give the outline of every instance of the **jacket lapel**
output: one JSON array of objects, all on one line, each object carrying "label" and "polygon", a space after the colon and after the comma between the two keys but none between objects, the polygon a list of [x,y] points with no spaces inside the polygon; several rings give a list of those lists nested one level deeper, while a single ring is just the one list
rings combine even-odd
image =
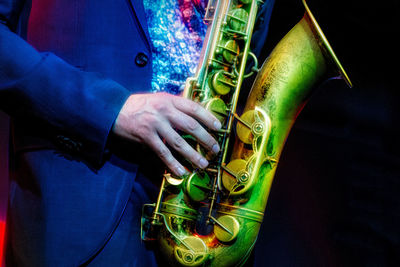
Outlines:
[{"label": "jacket lapel", "polygon": [[127,0],[127,1],[130,6],[132,13],[134,21],[135,20],[138,27],[141,32],[147,47],[150,53],[151,51],[151,44],[148,29],[147,21],[145,11],[142,0]]}]

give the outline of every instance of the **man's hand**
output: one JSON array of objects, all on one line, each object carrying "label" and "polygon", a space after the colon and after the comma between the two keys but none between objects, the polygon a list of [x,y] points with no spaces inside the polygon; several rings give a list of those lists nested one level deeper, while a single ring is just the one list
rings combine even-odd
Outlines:
[{"label": "man's hand", "polygon": [[185,170],[181,163],[177,161],[162,140],[164,140],[174,149],[194,164],[201,168],[207,167],[208,161],[189,145],[175,130],[176,129],[183,131],[195,137],[202,146],[216,154],[221,149],[214,138],[201,126],[200,122],[209,128],[215,130],[219,130],[221,126],[220,122],[208,111],[198,104],[190,100],[181,97],[163,93],[156,94],[134,94],[129,97],[120,112],[114,125],[113,132],[117,135],[126,139],[146,144],[157,154],[172,172],[179,176],[185,174]]}]

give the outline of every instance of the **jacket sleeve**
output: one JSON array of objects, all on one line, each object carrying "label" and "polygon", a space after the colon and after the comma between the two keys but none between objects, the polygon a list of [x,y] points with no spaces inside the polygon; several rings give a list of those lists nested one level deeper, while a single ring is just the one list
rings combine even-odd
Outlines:
[{"label": "jacket sleeve", "polygon": [[130,94],[128,90],[114,81],[106,78],[97,73],[84,72],[70,65],[52,53],[40,53],[12,31],[13,10],[17,8],[18,1],[6,0],[0,0],[0,108],[13,117],[18,117],[24,120],[39,119],[58,131],[69,134],[81,142],[83,148],[79,150],[83,157],[94,163],[101,163],[107,139],[116,118],[122,106]]}]

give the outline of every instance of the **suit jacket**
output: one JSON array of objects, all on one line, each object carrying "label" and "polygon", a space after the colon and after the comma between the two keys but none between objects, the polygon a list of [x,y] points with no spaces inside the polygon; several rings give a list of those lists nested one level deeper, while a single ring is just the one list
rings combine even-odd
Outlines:
[{"label": "suit jacket", "polygon": [[[142,2],[138,0],[0,0],[0,107],[13,117],[13,135],[9,221],[10,247],[19,264],[45,266],[67,266],[83,264],[97,253],[108,241],[117,226],[132,191],[139,196],[140,202],[149,202],[148,193],[153,187],[143,178],[135,179],[139,166],[135,160],[123,161],[124,155],[116,156],[113,149],[109,150],[109,135],[116,117],[127,97],[133,93],[146,91],[150,88],[151,72],[151,49]],[[259,39],[254,48],[258,53],[266,36],[271,8],[265,9],[262,14],[266,17],[258,23],[254,35]],[[131,157],[143,152],[134,147],[124,156]],[[145,55],[148,64],[139,61],[137,55]],[[29,46],[21,37],[28,41]]]},{"label": "suit jacket", "polygon": [[[150,88],[151,66],[151,51],[144,24],[140,24],[139,20],[145,22],[142,1],[90,1],[35,0],[31,1],[1,0],[0,5],[0,58],[1,62],[0,87],[0,106],[14,118],[14,150],[9,220],[12,251],[20,264],[31,265],[71,266],[83,263],[98,251],[107,242],[118,223],[133,187],[137,169],[137,164],[126,164],[105,152],[106,142],[114,121],[124,102],[131,93],[145,91]],[[146,66],[135,65],[135,58],[138,53],[146,54],[150,60]],[[13,31],[23,36],[34,48],[24,42]]]}]

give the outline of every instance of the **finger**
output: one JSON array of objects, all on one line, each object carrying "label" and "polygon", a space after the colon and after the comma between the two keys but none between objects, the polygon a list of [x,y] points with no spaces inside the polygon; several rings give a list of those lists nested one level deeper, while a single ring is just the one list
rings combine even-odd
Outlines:
[{"label": "finger", "polygon": [[212,113],[208,111],[199,104],[188,99],[181,97],[174,97],[172,102],[177,109],[190,116],[201,122],[209,128],[215,130],[220,130],[221,126],[220,122]]},{"label": "finger", "polygon": [[191,162],[200,168],[206,168],[208,165],[208,161],[203,157],[188,144],[168,123],[161,123],[157,129],[160,136],[165,139],[168,144],[175,150],[182,155]]},{"label": "finger", "polygon": [[173,126],[191,135],[197,139],[197,140],[202,146],[216,154],[219,152],[220,148],[216,140],[194,119],[182,112],[179,112],[168,118]]},{"label": "finger", "polygon": [[149,136],[148,136],[146,141],[149,146],[166,165],[175,175],[180,176],[184,175],[186,172],[185,168],[174,158],[171,152],[167,147],[162,141],[159,136],[154,134],[155,135]]}]

